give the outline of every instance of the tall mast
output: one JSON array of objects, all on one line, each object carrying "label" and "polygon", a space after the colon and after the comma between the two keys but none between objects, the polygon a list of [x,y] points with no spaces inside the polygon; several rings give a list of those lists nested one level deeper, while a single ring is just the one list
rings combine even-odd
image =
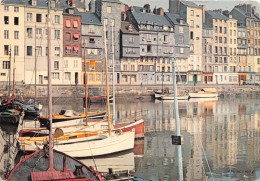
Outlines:
[{"label": "tall mast", "polygon": [[86,125],[88,125],[88,115],[87,117],[88,111],[88,103],[87,105],[88,99],[87,101],[88,95],[87,85],[87,81],[86,66],[86,44],[84,39],[84,71],[85,85],[85,108],[86,106],[85,111],[86,121]]},{"label": "tall mast", "polygon": [[114,125],[116,120],[115,117],[116,114],[115,105],[116,107],[115,102],[116,104],[115,99],[115,70],[114,55],[115,57],[114,48],[115,50],[114,45],[114,26],[112,23],[112,63],[113,65],[112,70],[112,74],[113,80],[112,78],[113,82],[112,80],[113,95],[113,123]]},{"label": "tall mast", "polygon": [[10,91],[11,87],[11,44],[10,46],[9,59],[9,82],[8,95],[8,100],[10,100],[11,94],[11,89]]},{"label": "tall mast", "polygon": [[14,98],[15,94],[15,52],[14,54],[14,59],[13,72],[13,87],[12,98],[14,101],[15,96]]},{"label": "tall mast", "polygon": [[106,26],[104,21],[104,35],[105,51],[105,64],[106,80],[106,84],[107,100],[107,116],[109,128],[109,134],[111,134],[112,124],[111,126],[110,111],[109,96],[109,86],[108,71],[107,53],[107,43],[106,39],[107,41],[106,32]]},{"label": "tall mast", "polygon": [[[177,87],[175,73],[175,58],[173,58],[172,61],[172,71],[173,83],[174,99],[174,110],[176,126],[176,136],[181,136],[180,133],[180,128],[179,111],[178,107],[177,92]],[[178,166],[178,175],[179,179],[177,180],[181,181],[183,180],[183,176],[182,159],[182,154],[181,145],[175,145],[177,146],[177,150]]]},{"label": "tall mast", "polygon": [[49,112],[48,118],[50,122],[49,139],[49,171],[54,170],[53,163],[53,143],[52,126],[52,85],[51,78],[52,80],[51,73],[51,36],[50,19],[50,8],[51,0],[48,0],[48,12],[47,16],[48,30],[48,98],[49,102],[48,107],[48,114]]},{"label": "tall mast", "polygon": [[[37,67],[36,69],[37,63],[37,57],[36,53],[37,55],[36,42],[36,32],[35,34],[35,86],[34,84],[35,90],[35,98],[34,103],[36,100],[36,94],[37,94],[36,89],[36,85],[37,71]],[[36,24],[35,26],[35,32],[36,30]]]}]

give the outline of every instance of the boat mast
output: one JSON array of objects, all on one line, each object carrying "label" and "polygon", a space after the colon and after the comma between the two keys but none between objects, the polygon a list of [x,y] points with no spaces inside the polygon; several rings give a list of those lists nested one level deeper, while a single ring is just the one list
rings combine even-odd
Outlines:
[{"label": "boat mast", "polygon": [[[176,136],[180,137],[180,128],[179,111],[178,107],[177,92],[177,88],[175,72],[175,58],[173,58],[172,61],[172,74],[173,82],[174,100],[174,112],[175,116],[176,130]],[[177,150],[178,166],[178,175],[179,179],[177,180],[181,181],[183,180],[183,176],[182,159],[182,154],[181,145],[175,145],[177,146]]]},{"label": "boat mast", "polygon": [[11,43],[10,45],[9,59],[9,82],[8,95],[8,101],[10,101],[11,94],[10,90],[11,92],[10,88],[11,90]]},{"label": "boat mast", "polygon": [[48,12],[47,16],[48,32],[48,98],[49,102],[48,107],[48,114],[49,112],[48,118],[50,123],[49,138],[49,171],[54,170],[53,163],[53,143],[52,126],[52,85],[51,78],[52,80],[51,73],[51,36],[50,19],[50,8],[51,0],[48,0]]},{"label": "boat mast", "polygon": [[14,59],[13,72],[13,87],[12,98],[14,101],[15,96],[14,98],[15,94],[15,52],[14,54]]},{"label": "boat mast", "polygon": [[115,117],[116,113],[115,106],[115,79],[114,81],[115,77],[115,73],[114,70],[115,72],[114,68],[115,70],[114,58],[115,54],[114,53],[114,28],[113,30],[114,25],[112,23],[112,62],[113,66],[112,70],[113,74],[112,72],[113,82],[112,81],[113,94],[113,125],[115,125],[115,120],[116,122]]},{"label": "boat mast", "polygon": [[106,25],[104,20],[104,35],[105,51],[105,65],[106,81],[106,85],[107,101],[107,116],[109,128],[109,134],[111,134],[112,124],[111,126],[110,111],[109,96],[109,86],[108,71],[107,53],[107,42],[106,29]]},{"label": "boat mast", "polygon": [[[34,84],[35,90],[35,95],[34,104],[36,100],[36,93],[37,95],[36,89],[36,85],[37,71],[36,67],[37,65],[37,58],[36,53],[37,55],[36,42],[36,32],[35,35],[35,86]],[[35,26],[35,32],[36,30],[36,24]]]},{"label": "boat mast", "polygon": [[86,66],[86,44],[84,39],[84,71],[85,85],[85,111],[86,121],[86,125],[88,125],[88,115],[87,117],[88,111],[88,105],[87,103],[88,99],[87,101],[88,96],[87,85],[87,81]]}]

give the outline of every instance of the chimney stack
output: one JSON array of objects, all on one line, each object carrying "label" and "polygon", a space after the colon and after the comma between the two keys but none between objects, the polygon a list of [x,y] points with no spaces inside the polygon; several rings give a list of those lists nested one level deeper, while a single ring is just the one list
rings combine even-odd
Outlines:
[{"label": "chimney stack", "polygon": [[179,14],[180,8],[180,0],[169,0],[169,12],[175,14]]},{"label": "chimney stack", "polygon": [[164,15],[164,9],[160,7],[161,8],[155,9],[157,8],[154,8],[153,13],[157,15]]}]

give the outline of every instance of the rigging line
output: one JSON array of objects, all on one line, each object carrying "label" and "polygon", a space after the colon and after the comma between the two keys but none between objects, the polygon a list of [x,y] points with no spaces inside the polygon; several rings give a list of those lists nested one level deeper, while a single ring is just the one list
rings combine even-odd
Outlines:
[{"label": "rigging line", "polygon": [[[205,158],[207,165],[208,168],[210,172],[211,176],[213,180],[214,181],[214,178],[210,167],[209,164],[206,153],[205,152],[204,147],[201,140],[201,138],[198,134],[198,138],[200,142],[201,148],[203,152],[203,154]],[[197,116],[198,121],[200,121],[198,118]]]},{"label": "rigging line", "polygon": [[[31,85],[33,80],[33,75],[36,74],[36,67],[34,67],[33,73],[30,83]],[[36,57],[36,61],[35,59],[36,63],[36,65],[39,57],[39,52],[38,50]],[[43,35],[42,33],[40,44],[39,44],[41,47],[43,39]],[[47,31],[46,30],[47,22],[46,22],[43,28],[43,30]],[[35,30],[35,40],[36,38],[36,28]],[[31,90],[31,86],[30,85],[29,92]],[[36,43],[35,45],[35,50],[36,48]]]}]

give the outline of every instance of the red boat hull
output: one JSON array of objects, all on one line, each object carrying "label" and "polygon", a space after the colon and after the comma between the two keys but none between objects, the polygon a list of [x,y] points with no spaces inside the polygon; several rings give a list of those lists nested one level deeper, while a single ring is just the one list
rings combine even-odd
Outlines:
[{"label": "red boat hull", "polygon": [[140,139],[144,138],[144,120],[140,119],[142,120],[134,121],[136,122],[121,123],[114,125],[114,129],[117,133],[118,132],[122,130],[123,132],[127,132],[133,130],[131,129],[135,129],[135,137],[136,139]]}]

